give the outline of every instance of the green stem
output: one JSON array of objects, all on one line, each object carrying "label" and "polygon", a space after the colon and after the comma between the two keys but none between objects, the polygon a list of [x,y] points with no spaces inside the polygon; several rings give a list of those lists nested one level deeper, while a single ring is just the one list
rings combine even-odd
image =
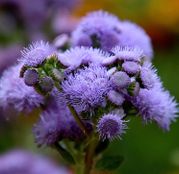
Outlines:
[{"label": "green stem", "polygon": [[73,106],[69,105],[68,106],[68,107],[76,121],[79,126],[83,132],[88,138],[89,134],[89,133],[86,127],[78,115],[78,113],[76,111]]},{"label": "green stem", "polygon": [[94,161],[95,151],[96,147],[98,143],[98,139],[94,136],[93,136],[88,140],[90,141],[88,147],[87,146],[87,151],[85,157],[85,164],[84,173],[82,174],[90,174],[92,170]]}]

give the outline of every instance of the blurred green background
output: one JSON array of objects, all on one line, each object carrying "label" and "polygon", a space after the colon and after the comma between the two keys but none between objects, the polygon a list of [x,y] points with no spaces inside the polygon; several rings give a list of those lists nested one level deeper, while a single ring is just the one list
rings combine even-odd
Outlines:
[{"label": "blurred green background", "polygon": [[[85,0],[72,11],[70,15],[76,18],[83,16],[86,12],[98,9],[103,9],[113,13],[123,19],[128,19],[139,24],[144,27],[151,37],[153,42],[155,55],[153,61],[163,82],[165,87],[175,96],[179,103],[179,0],[120,0],[102,0],[98,1],[94,0]],[[117,153],[125,156],[125,161],[116,173],[123,174],[179,174],[179,121],[172,124],[170,132],[164,132],[154,124],[143,125],[140,118],[131,118],[129,124],[129,128],[122,140],[113,142],[105,153]],[[25,117],[21,116],[17,119],[10,122],[0,120],[0,152],[3,152],[12,148],[19,147],[48,154],[51,156],[57,157],[55,152],[45,149],[38,149],[35,144],[32,136],[31,129],[33,123],[36,118],[36,114],[32,113],[32,116]],[[12,35],[17,37],[8,37],[9,40],[0,37],[0,43],[2,47],[8,43],[16,42],[23,44],[29,41],[24,35],[24,31],[20,24],[17,31]],[[52,31],[44,27],[43,31],[48,39],[52,40],[55,35]]]}]

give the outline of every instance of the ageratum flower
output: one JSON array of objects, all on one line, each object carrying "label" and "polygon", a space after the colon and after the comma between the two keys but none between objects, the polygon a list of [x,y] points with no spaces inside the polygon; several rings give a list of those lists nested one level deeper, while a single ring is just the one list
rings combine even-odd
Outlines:
[{"label": "ageratum flower", "polygon": [[22,64],[26,66],[35,67],[43,63],[43,62],[48,56],[52,55],[55,51],[55,49],[50,45],[49,44],[49,43],[42,41],[38,42],[33,43],[26,48],[25,47],[22,51],[22,55],[21,59],[18,60],[22,63]]},{"label": "ageratum flower", "polygon": [[39,76],[38,72],[34,69],[29,69],[25,71],[24,76],[24,81],[27,86],[32,86],[36,84],[39,80]]},{"label": "ageratum flower", "polygon": [[102,51],[103,50],[90,48],[82,47],[74,47],[76,48],[72,48],[63,53],[59,53],[58,56],[59,61],[64,65],[68,67],[76,68],[82,64],[86,64],[93,63],[100,64],[105,58],[109,56],[109,54]]},{"label": "ageratum flower", "polygon": [[153,50],[150,37],[147,34],[141,27],[136,24],[129,21],[123,21],[125,22],[121,22],[120,26],[119,24],[120,36],[119,35],[120,42],[120,46],[128,46],[132,47],[136,46],[143,50],[145,55],[149,61],[153,56]]},{"label": "ageratum flower", "polygon": [[151,89],[155,87],[156,88],[162,88],[162,83],[160,79],[157,74],[157,70],[153,67],[151,63],[147,62],[145,62],[142,67],[141,69],[140,76],[142,83],[143,86],[148,89]]},{"label": "ageratum flower", "polygon": [[22,66],[22,64],[18,64],[18,65],[13,66],[6,70],[3,74],[0,80],[0,106],[4,108],[5,109],[9,107],[12,107],[16,109],[17,111],[22,112],[22,111],[29,112],[38,107],[42,104],[44,103],[44,101],[43,97],[36,92],[32,87],[28,87],[27,84],[26,86],[23,79],[19,77],[20,70]]},{"label": "ageratum flower", "polygon": [[123,70],[127,73],[131,75],[134,75],[140,71],[140,65],[138,63],[130,61],[127,61],[123,63],[122,66]]},{"label": "ageratum flower", "polygon": [[120,115],[116,114],[107,114],[103,116],[102,116],[99,121],[97,125],[97,130],[99,134],[100,138],[100,139],[104,140],[107,139],[112,140],[116,138],[120,138],[123,133],[125,133],[125,130],[127,127],[124,120],[122,120],[122,117]]},{"label": "ageratum flower", "polygon": [[141,116],[145,122],[152,121],[152,120],[156,121],[159,126],[165,130],[169,130],[170,125],[172,121],[174,121],[177,116],[178,111],[177,105],[173,97],[171,97],[168,91],[163,91],[165,90],[159,89],[154,88],[149,90],[145,89],[141,89],[138,96],[134,99],[133,103],[134,105],[138,110]]},{"label": "ageratum flower", "polygon": [[115,47],[111,50],[114,55],[108,58],[103,60],[102,64],[105,65],[110,65],[114,63],[118,60],[119,61],[131,61],[140,63],[143,57],[144,57],[144,53],[143,52],[140,48],[136,47],[130,47],[126,46],[126,47],[117,46]]},{"label": "ageratum flower", "polygon": [[62,88],[64,96],[68,104],[69,104],[75,107],[79,112],[84,111],[88,111],[95,108],[100,106],[104,106],[106,101],[105,97],[110,89],[110,83],[106,68],[100,66],[98,65],[92,64],[88,67],[86,67],[77,71],[74,75],[72,74],[68,76],[67,80],[65,80],[62,84]]},{"label": "ageratum flower", "polygon": [[91,47],[91,46],[95,47],[100,48],[106,51],[110,51],[111,48],[119,44],[119,36],[120,30],[118,30],[118,26],[120,23],[117,17],[113,16],[113,15],[103,11],[98,11],[90,13],[85,17],[83,18],[77,27],[72,34],[72,45],[77,46],[86,46]]},{"label": "ageratum flower", "polygon": [[90,47],[91,46],[100,48],[106,51],[109,51],[114,47],[118,45],[121,46],[127,46],[134,47],[136,46],[143,50],[145,55],[146,55],[149,60],[151,59],[153,55],[153,51],[150,38],[149,37],[143,29],[137,25],[128,21],[124,21],[124,22],[121,21],[116,17],[106,12],[101,11],[97,11],[95,12],[90,13],[85,17],[83,18],[79,24],[76,29],[72,34],[72,45],[77,46],[86,46]]},{"label": "ageratum flower", "polygon": [[48,108],[44,111],[42,113],[39,120],[34,126],[33,131],[35,139],[35,142],[40,146],[50,146],[64,138],[77,141],[83,139],[84,135],[74,119],[66,105],[65,105],[63,101],[64,101],[63,96],[58,91],[54,90],[53,89],[51,99],[48,104]]},{"label": "ageratum flower", "polygon": [[42,174],[68,174],[70,173],[68,170],[61,166],[58,167],[54,162],[48,159],[43,156],[36,155],[30,152],[23,150],[13,150],[1,155],[0,158],[0,174]]}]

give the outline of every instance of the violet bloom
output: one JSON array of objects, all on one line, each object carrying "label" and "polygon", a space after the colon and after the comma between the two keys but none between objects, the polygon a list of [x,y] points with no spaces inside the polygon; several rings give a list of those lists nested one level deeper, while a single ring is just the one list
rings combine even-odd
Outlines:
[{"label": "violet bloom", "polygon": [[177,105],[173,97],[171,97],[168,91],[163,91],[165,90],[159,89],[154,88],[149,90],[145,89],[141,89],[138,96],[134,99],[133,103],[136,108],[137,108],[141,116],[145,122],[152,121],[152,120],[156,121],[159,126],[165,130],[169,130],[170,125],[172,121],[174,121],[177,116],[177,114],[179,111],[177,107]]},{"label": "violet bloom", "polygon": [[88,48],[84,47],[76,47],[68,50],[63,53],[59,53],[58,56],[59,61],[64,65],[68,67],[75,68],[76,68],[82,64],[87,64],[91,63],[100,64],[105,58],[109,56],[109,54],[99,49]]},{"label": "violet bloom", "polygon": [[44,98],[40,95],[31,87],[26,86],[23,79],[19,77],[20,70],[22,66],[22,64],[18,64],[18,65],[13,66],[8,69],[3,73],[1,78],[0,81],[0,106],[7,110],[8,107],[12,107],[14,108],[18,111],[20,112],[24,111],[26,112],[30,112],[34,109],[38,107],[42,104],[44,103]]},{"label": "violet bloom", "polygon": [[14,150],[0,156],[0,174],[42,174],[68,174],[70,173],[68,170],[61,166],[59,167],[52,161],[42,156],[36,155],[31,153],[24,150]]},{"label": "violet bloom", "polygon": [[116,138],[120,138],[123,133],[125,133],[125,130],[127,127],[124,120],[122,120],[122,117],[120,115],[116,114],[107,114],[103,116],[102,116],[99,121],[97,126],[97,130],[99,134],[100,138],[100,139],[104,140],[107,139],[112,140]]},{"label": "violet bloom", "polygon": [[[120,30],[118,30],[119,21],[117,17],[113,16],[113,15],[103,11],[98,11],[90,13],[85,17],[83,18],[77,27],[72,34],[72,45],[77,46],[75,45],[82,46],[88,46],[88,47],[92,46],[96,47],[101,48],[108,51],[113,47],[119,44],[119,37]],[[110,41],[109,43],[109,39],[110,37]]]},{"label": "violet bloom", "polygon": [[106,100],[105,98],[107,94],[110,89],[110,83],[106,68],[96,65],[93,64],[88,67],[86,67],[83,69],[78,70],[74,75],[70,74],[67,79],[63,82],[62,83],[62,89],[67,102],[68,103],[75,107],[79,112],[84,111],[88,111],[97,107],[104,106],[105,106]]},{"label": "violet bloom", "polygon": [[21,59],[18,60],[23,63],[26,67],[27,66],[35,67],[43,63],[44,60],[49,56],[55,53],[55,49],[50,45],[49,44],[49,43],[42,41],[38,42],[33,43],[26,48],[25,47],[22,51],[22,55]]},{"label": "violet bloom", "polygon": [[108,13],[103,11],[97,11],[95,12],[90,13],[85,17],[83,18],[77,27],[72,34],[72,45],[77,46],[86,46],[90,47],[91,46],[95,47],[100,48],[106,51],[110,51],[113,47],[118,46],[123,46],[138,47],[143,50],[145,55],[146,55],[148,60],[150,60],[151,59],[153,55],[153,51],[150,39],[149,37],[143,29],[137,25],[127,21],[121,21],[116,17],[111,14]]},{"label": "violet bloom", "polygon": [[33,131],[35,138],[36,143],[40,146],[48,146],[52,145],[57,142],[58,142],[62,139],[69,139],[73,141],[78,141],[84,138],[84,134],[83,133],[77,124],[66,105],[61,101],[64,101],[62,94],[55,90],[53,90],[51,98],[50,103],[48,103],[48,108],[43,111],[38,122],[34,125]]},{"label": "violet bloom", "polygon": [[150,37],[147,34],[141,27],[136,24],[129,21],[123,21],[119,26],[120,34],[120,38],[119,36],[120,42],[120,46],[128,46],[132,47],[136,46],[143,50],[145,55],[147,58],[147,60],[151,60],[153,56],[153,50]]},{"label": "violet bloom", "polygon": [[142,84],[145,88],[150,89],[151,89],[155,87],[156,88],[162,88],[162,83],[159,76],[157,74],[157,70],[153,67],[151,63],[147,62],[145,62],[142,67],[141,69],[140,76]]}]

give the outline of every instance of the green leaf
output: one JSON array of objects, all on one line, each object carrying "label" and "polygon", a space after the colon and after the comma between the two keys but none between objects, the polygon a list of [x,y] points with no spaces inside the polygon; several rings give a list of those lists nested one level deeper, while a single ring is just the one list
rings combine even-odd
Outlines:
[{"label": "green leaf", "polygon": [[103,156],[96,164],[96,168],[99,170],[109,170],[109,171],[117,169],[122,163],[124,159],[123,157],[119,155],[114,155],[116,156],[109,155],[111,156]]},{"label": "green leaf", "polygon": [[64,159],[66,161],[70,163],[71,164],[75,164],[75,162],[71,154],[65,149],[61,146],[60,145],[59,143],[56,143],[55,146],[56,149]]}]

